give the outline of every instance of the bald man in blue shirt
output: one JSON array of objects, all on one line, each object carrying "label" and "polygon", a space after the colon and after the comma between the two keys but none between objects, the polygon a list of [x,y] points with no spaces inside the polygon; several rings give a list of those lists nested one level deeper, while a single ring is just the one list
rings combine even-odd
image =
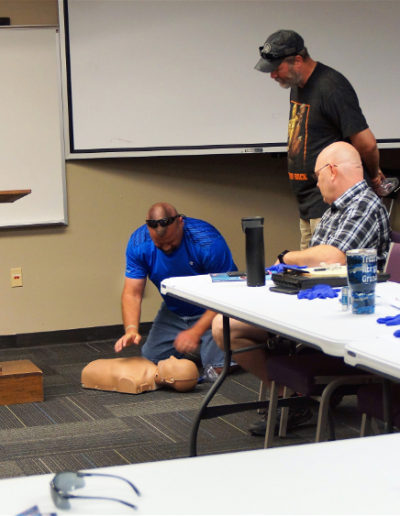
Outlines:
[{"label": "bald man in blue shirt", "polygon": [[[188,276],[230,271],[237,269],[228,246],[219,231],[207,222],[182,215],[169,203],[161,202],[153,205],[148,212],[145,225],[138,228],[131,236],[126,249],[126,262],[125,281],[122,296],[122,311],[125,333],[115,344],[115,351],[118,352],[130,345],[139,345],[142,338],[139,332],[140,315],[144,289],[148,277],[159,290],[163,279],[170,277]],[[212,338],[211,325],[215,313],[163,294],[163,301],[142,350],[142,355],[155,363],[172,355],[181,358],[187,353],[192,353],[199,349],[203,366],[211,365],[218,371],[224,364],[224,352],[219,349]]]}]

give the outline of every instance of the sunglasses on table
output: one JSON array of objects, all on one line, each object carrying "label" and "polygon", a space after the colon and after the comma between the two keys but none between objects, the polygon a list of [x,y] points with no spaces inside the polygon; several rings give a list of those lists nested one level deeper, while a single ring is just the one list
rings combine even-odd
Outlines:
[{"label": "sunglasses on table", "polygon": [[158,227],[158,225],[162,227],[166,227],[172,224],[178,217],[183,216],[180,214],[176,214],[178,215],[163,218],[159,219],[146,219],[146,223],[149,227],[154,229]]},{"label": "sunglasses on table", "polygon": [[96,473],[68,472],[62,472],[57,474],[56,474],[50,483],[50,490],[52,499],[56,507],[63,510],[70,509],[70,503],[69,499],[75,498],[99,500],[107,500],[121,503],[133,509],[137,509],[137,506],[123,500],[117,498],[98,496],[87,496],[70,494],[71,491],[85,486],[85,481],[83,477],[106,477],[121,480],[128,484],[139,497],[140,495],[139,490],[128,480],[122,477],[116,475]]}]

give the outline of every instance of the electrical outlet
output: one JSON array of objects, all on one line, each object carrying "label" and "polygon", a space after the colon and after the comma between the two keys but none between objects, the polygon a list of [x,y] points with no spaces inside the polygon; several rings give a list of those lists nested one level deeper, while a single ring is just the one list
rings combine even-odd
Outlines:
[{"label": "electrical outlet", "polygon": [[10,273],[10,277],[11,287],[22,287],[23,285],[22,272],[22,268],[20,267],[14,267],[16,268],[11,268]]}]

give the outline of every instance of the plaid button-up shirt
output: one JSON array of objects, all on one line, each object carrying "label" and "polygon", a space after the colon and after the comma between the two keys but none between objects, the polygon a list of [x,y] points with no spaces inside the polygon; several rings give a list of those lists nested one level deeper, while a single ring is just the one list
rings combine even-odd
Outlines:
[{"label": "plaid button-up shirt", "polygon": [[324,214],[314,233],[310,243],[310,247],[322,244],[332,245],[345,252],[352,249],[365,248],[377,248],[378,267],[383,267],[390,244],[390,226],[386,208],[378,197],[368,186],[366,182],[362,180],[346,191],[343,195],[333,202]]}]

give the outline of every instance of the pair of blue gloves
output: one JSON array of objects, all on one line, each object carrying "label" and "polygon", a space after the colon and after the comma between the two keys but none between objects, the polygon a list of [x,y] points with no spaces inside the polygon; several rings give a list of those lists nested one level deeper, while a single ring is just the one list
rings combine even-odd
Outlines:
[{"label": "pair of blue gloves", "polygon": [[[303,290],[298,293],[298,299],[313,299],[317,298],[321,299],[328,298],[333,298],[338,296],[338,291],[341,289],[334,289],[328,285],[320,284],[313,287],[309,289]],[[400,325],[400,314],[395,316],[389,316],[376,319],[379,324],[384,324],[388,326],[393,326]],[[400,330],[396,330],[393,335],[398,338],[400,338]]]},{"label": "pair of blue gloves", "polygon": [[[338,297],[339,288],[334,289],[330,286],[325,284],[318,284],[309,289],[301,290],[298,294],[298,299],[307,299],[311,300],[316,298],[321,299]],[[388,326],[393,326],[400,325],[400,314],[395,316],[389,316],[377,319],[378,324],[384,324]],[[278,264],[265,269],[266,272],[275,273],[283,272],[287,268],[296,268],[301,269],[301,266],[287,266],[284,264]],[[400,330],[396,330],[393,335],[398,338],[400,338]]]},{"label": "pair of blue gloves", "polygon": [[280,263],[280,264],[270,266],[270,267],[265,268],[265,272],[268,273],[281,273],[288,269],[303,269],[307,267],[305,266],[289,265]]},{"label": "pair of blue gloves", "polygon": [[298,299],[308,299],[310,300],[318,298],[318,299],[333,298],[338,297],[338,293],[340,289],[333,289],[330,285],[324,284],[317,284],[311,288],[300,291],[297,295]]},{"label": "pair of blue gloves", "polygon": [[[399,315],[393,316],[389,316],[381,318],[378,318],[377,321],[380,324],[384,324],[388,326],[391,326],[400,325],[400,313]],[[396,330],[393,335],[396,337],[400,338],[400,330]]]},{"label": "pair of blue gloves", "polygon": [[[337,297],[339,289],[332,289],[329,285],[323,284],[318,284],[309,289],[301,290],[298,294],[298,299],[310,299],[310,300],[318,298],[320,299]],[[304,266],[295,266],[283,264],[278,264],[269,267],[265,269],[265,272],[274,273],[281,273],[288,269],[300,269],[307,268]]]}]

